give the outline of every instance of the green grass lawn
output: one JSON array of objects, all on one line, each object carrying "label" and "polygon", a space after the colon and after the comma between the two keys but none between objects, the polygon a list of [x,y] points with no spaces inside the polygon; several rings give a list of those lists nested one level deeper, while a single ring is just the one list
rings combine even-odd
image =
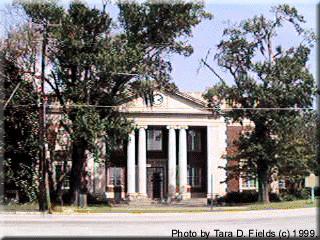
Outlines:
[{"label": "green grass lawn", "polygon": [[[206,212],[211,211],[210,206],[204,207],[180,207],[164,205],[165,206],[140,207],[139,206],[135,207],[127,206],[129,207],[112,207],[90,206],[85,209],[75,209],[75,212],[84,213],[92,213],[115,212],[120,212],[141,213],[164,212]],[[319,207],[319,200],[312,202],[309,200],[295,200],[297,201],[278,202],[274,202],[269,204],[257,203],[245,205],[230,206],[218,207],[213,207],[212,211],[246,211],[251,210],[286,209],[306,208],[315,207]]]},{"label": "green grass lawn", "polygon": [[[53,212],[55,214],[59,214],[63,213],[67,214],[76,213],[100,213],[117,212],[142,213],[166,213],[173,212],[171,213],[188,212],[206,212],[211,211],[210,206],[196,207],[162,205],[148,206],[133,206],[129,205],[127,206],[123,205],[114,207],[112,207],[105,205],[92,205],[85,208],[79,208],[72,206],[66,206],[62,207],[58,206],[54,207]],[[284,209],[308,208],[313,207],[319,207],[319,198],[314,203],[309,200],[301,200],[281,202],[275,202],[268,204],[258,203],[242,205],[230,206],[219,207],[215,206],[212,210],[217,212],[222,211],[240,211],[261,210]],[[31,204],[20,204],[2,205],[2,212],[38,212],[38,206],[35,202]]]},{"label": "green grass lawn", "polygon": [[18,211],[27,212],[34,211],[38,211],[39,208],[38,203],[34,202],[35,203],[18,204],[14,203],[6,204],[1,204],[0,206],[0,210],[3,212],[14,212]]},{"label": "green grass lawn", "polygon": [[251,204],[247,206],[247,210],[257,210],[276,209],[291,209],[302,208],[319,207],[319,199],[317,199],[317,200],[313,202],[310,200],[299,200],[291,201],[275,202],[267,204],[259,203]]}]

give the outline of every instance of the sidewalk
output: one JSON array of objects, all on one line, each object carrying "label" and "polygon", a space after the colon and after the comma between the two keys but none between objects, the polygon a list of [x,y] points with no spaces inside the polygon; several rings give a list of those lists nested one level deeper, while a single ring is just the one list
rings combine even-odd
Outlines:
[{"label": "sidewalk", "polygon": [[[204,205],[196,206],[189,206],[178,204],[174,205],[166,204],[153,204],[145,206],[133,205],[121,204],[112,206],[102,205],[92,205],[85,208],[80,208],[72,206],[67,206],[63,207],[59,206],[54,207],[53,214],[80,214],[103,213],[133,213],[137,214],[142,213],[186,213],[215,212],[233,212],[242,211],[263,210],[286,209],[298,209],[305,208],[318,207],[320,202],[313,202],[313,203],[309,200],[297,200],[299,201],[283,202],[278,202],[267,204],[263,204],[259,203],[243,205],[231,206],[216,206],[212,207]],[[0,213],[8,213],[17,214],[21,213],[28,214],[43,214],[38,212],[37,205],[20,205],[2,206]]]}]

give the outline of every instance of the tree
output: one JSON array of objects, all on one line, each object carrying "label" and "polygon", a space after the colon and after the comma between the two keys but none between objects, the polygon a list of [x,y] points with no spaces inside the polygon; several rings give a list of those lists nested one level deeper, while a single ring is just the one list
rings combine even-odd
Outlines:
[{"label": "tree", "polygon": [[[113,149],[119,139],[127,138],[127,134],[132,128],[131,123],[115,108],[131,97],[142,95],[148,103],[152,103],[152,93],[154,89],[164,88],[175,89],[170,82],[171,65],[164,55],[176,53],[188,56],[192,53],[192,48],[185,39],[191,36],[192,28],[202,20],[211,16],[203,10],[203,4],[175,2],[171,4],[156,4],[152,1],[148,1],[141,4],[135,3],[129,4],[119,3],[119,21],[121,28],[115,29],[113,21],[105,10],[106,6],[99,10],[95,8],[91,9],[83,3],[77,1],[71,2],[67,11],[61,14],[60,8],[55,1],[49,1],[45,8],[42,4],[22,4],[28,16],[36,23],[46,21],[59,19],[59,26],[48,30],[52,40],[49,47],[49,57],[53,67],[50,74],[46,80],[52,89],[62,107],[63,114],[67,117],[69,123],[61,122],[72,138],[72,158],[71,187],[72,195],[76,197],[79,192],[83,194],[87,194],[85,163],[86,165],[86,151],[95,152],[96,143],[100,138],[104,138],[109,154]],[[70,108],[69,103],[76,105]]]},{"label": "tree", "polygon": [[36,79],[35,72],[36,67],[35,63],[36,53],[39,45],[37,41],[38,35],[29,29],[25,24],[15,29],[12,29],[7,39],[2,42],[0,46],[0,56],[1,78],[3,80],[4,122],[4,143],[2,147],[4,156],[4,185],[5,191],[14,190],[18,192],[20,202],[25,202],[37,200],[38,195],[38,174],[36,170],[38,166],[39,141],[38,136],[38,129],[39,129],[37,109],[38,96],[35,84]]},{"label": "tree", "polygon": [[277,158],[279,159],[277,169],[278,167],[278,175],[282,178],[286,178],[292,183],[296,183],[300,185],[299,183],[303,181],[305,177],[312,173],[319,175],[319,166],[316,160],[316,116],[315,112],[308,112],[301,115],[299,115],[291,121],[291,125],[285,129],[281,129],[277,134],[281,140],[278,145],[278,153]]},{"label": "tree", "polygon": [[[313,33],[305,30],[300,26],[305,22],[303,16],[299,15],[296,9],[287,5],[281,5],[272,8],[274,19],[268,19],[262,15],[245,20],[239,24],[224,30],[223,38],[217,47],[218,53],[214,56],[219,66],[229,73],[233,82],[230,86],[223,80],[207,92],[206,97],[215,105],[219,105],[224,99],[232,109],[224,111],[226,118],[241,123],[245,120],[249,120],[254,125],[251,130],[241,136],[238,143],[239,151],[237,158],[245,160],[242,171],[248,172],[251,177],[257,176],[259,185],[259,200],[269,202],[268,192],[270,175],[273,167],[279,164],[281,160],[277,157],[279,153],[278,145],[282,140],[278,134],[279,129],[286,129],[297,115],[304,109],[312,106],[314,90],[314,79],[307,66],[308,59],[315,37]],[[301,42],[295,46],[287,48],[276,44],[276,37],[280,28],[285,27],[289,29],[291,24]],[[212,101],[213,96],[217,96],[216,101]],[[206,65],[211,67],[205,60]]]},{"label": "tree", "polygon": [[[32,23],[36,23],[37,27],[32,29],[36,34],[40,35],[42,39],[32,39],[37,42],[41,42],[41,50],[38,48],[32,49],[32,62],[35,68],[28,72],[32,74],[33,78],[37,77],[38,78],[35,82],[35,86],[38,97],[38,102],[37,100],[38,108],[39,121],[38,128],[38,135],[39,139],[38,144],[39,149],[38,153],[39,155],[38,159],[39,159],[37,168],[39,179],[39,187],[38,202],[40,211],[44,211],[48,210],[51,214],[51,205],[49,183],[49,176],[48,172],[49,166],[47,156],[46,126],[45,115],[45,85],[44,83],[46,67],[46,50],[48,42],[47,28],[49,21],[56,20],[63,14],[63,8],[54,8],[56,0],[43,2],[39,1],[35,4],[36,8],[32,10],[36,13],[29,23],[29,28],[31,28]],[[14,1],[13,6],[26,6],[29,4],[24,1]],[[21,73],[24,78],[26,73]],[[41,55],[41,59],[36,57]],[[26,52],[27,56],[29,54],[27,50]],[[36,68],[40,65],[39,69]],[[48,12],[52,11],[51,14]]]}]

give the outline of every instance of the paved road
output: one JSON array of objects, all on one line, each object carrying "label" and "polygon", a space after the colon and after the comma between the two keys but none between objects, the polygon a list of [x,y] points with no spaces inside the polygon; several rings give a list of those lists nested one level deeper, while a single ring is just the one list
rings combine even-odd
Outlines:
[{"label": "paved road", "polygon": [[[31,214],[27,215],[21,214],[0,214],[2,221],[0,232],[2,236],[84,236],[171,236],[174,229],[176,229],[176,236],[190,236],[190,229],[195,234],[200,237],[201,231],[210,232],[211,237],[220,236],[216,230],[231,231],[235,237],[238,229],[243,231],[244,236],[248,236],[250,228],[253,236],[261,236],[264,229],[264,235],[271,231],[277,236],[280,230],[288,230],[292,237],[295,229],[297,234],[299,230],[316,230],[317,226],[317,210],[314,208],[306,209],[282,210],[247,211],[239,212],[218,212],[196,213],[157,213],[135,214],[119,213],[68,215],[39,215]],[[242,231],[238,231],[240,235]]]}]

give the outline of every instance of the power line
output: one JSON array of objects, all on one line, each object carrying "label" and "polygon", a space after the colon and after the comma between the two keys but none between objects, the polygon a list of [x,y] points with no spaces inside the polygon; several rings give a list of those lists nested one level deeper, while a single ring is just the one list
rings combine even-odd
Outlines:
[{"label": "power line", "polygon": [[[243,110],[264,111],[271,111],[269,110],[276,111],[292,111],[315,110],[315,108],[289,108],[291,107],[283,108],[233,108],[221,108],[219,109],[207,107],[197,107],[194,109],[203,110],[219,110],[224,111]],[[124,106],[118,105],[100,105],[80,104],[69,104],[65,106],[68,107],[72,107],[79,108],[83,107],[94,108],[117,108],[122,107]],[[13,107],[22,107],[35,106],[39,106],[36,104],[27,104],[23,105],[11,105],[6,108]],[[191,108],[189,108],[164,108],[164,110],[187,110]],[[58,109],[63,108],[63,106],[49,105],[46,106],[49,108],[54,109]],[[142,109],[151,108],[153,107],[128,107],[131,109]]]}]

